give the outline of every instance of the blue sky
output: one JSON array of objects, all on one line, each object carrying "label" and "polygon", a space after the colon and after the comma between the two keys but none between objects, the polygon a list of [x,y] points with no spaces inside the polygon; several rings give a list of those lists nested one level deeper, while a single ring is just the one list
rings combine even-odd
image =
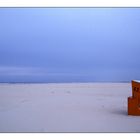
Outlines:
[{"label": "blue sky", "polygon": [[0,82],[113,82],[129,81],[133,79],[140,79],[140,27],[140,8],[0,8]]}]

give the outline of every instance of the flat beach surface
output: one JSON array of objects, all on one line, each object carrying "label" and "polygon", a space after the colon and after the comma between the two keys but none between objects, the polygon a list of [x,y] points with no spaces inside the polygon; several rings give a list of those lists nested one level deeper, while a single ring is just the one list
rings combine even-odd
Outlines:
[{"label": "flat beach surface", "polygon": [[131,83],[78,83],[56,84],[51,83],[49,84],[0,84],[0,132],[140,132],[140,116],[127,116],[127,97],[131,95]]}]

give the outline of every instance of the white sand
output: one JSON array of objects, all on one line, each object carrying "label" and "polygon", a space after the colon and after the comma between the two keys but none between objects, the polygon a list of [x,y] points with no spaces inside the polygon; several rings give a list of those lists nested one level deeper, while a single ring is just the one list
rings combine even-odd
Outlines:
[{"label": "white sand", "polygon": [[131,95],[131,83],[90,83],[76,84],[72,84],[0,84],[0,132],[140,132],[140,116],[127,116],[127,97]]}]

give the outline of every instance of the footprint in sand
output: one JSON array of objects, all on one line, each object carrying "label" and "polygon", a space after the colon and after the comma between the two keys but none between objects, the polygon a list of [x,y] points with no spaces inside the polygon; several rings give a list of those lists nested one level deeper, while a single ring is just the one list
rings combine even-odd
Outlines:
[{"label": "footprint in sand", "polygon": [[52,91],[50,92],[53,94],[56,92]]},{"label": "footprint in sand", "polygon": [[66,91],[67,94],[71,94],[71,92],[70,91]]},{"label": "footprint in sand", "polygon": [[23,103],[30,101],[27,99],[25,99],[20,102]]}]

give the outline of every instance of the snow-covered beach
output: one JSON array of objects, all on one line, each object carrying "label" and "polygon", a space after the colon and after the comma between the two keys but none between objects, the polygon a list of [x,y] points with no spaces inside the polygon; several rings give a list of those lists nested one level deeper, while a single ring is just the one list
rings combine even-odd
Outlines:
[{"label": "snow-covered beach", "polygon": [[52,83],[48,84],[0,84],[0,132],[140,132],[140,116],[127,116],[127,97],[131,95],[131,83],[60,83],[58,84]]}]

